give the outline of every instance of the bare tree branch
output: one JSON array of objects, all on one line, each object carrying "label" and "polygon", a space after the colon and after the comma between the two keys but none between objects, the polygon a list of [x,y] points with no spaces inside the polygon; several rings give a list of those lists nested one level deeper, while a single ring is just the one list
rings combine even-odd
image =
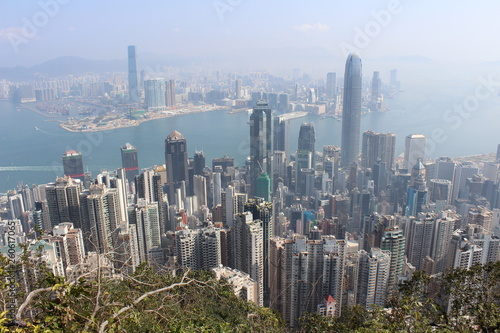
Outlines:
[{"label": "bare tree branch", "polygon": [[53,290],[52,286],[47,288],[42,288],[36,289],[30,292],[23,303],[22,303],[17,312],[15,317],[17,321],[22,321],[21,316],[25,309],[35,296],[43,292],[48,292]]},{"label": "bare tree branch", "polygon": [[[194,279],[188,279],[187,277],[189,270],[184,273],[184,274],[180,282],[170,285],[166,287],[147,292],[136,299],[135,299],[131,305],[122,308],[111,317],[111,319],[115,319],[125,312],[133,308],[134,307],[146,298],[152,295],[167,291],[175,288],[185,286],[190,284],[195,283],[206,285],[206,282],[201,281]],[[105,329],[109,323],[109,320],[105,320],[100,326],[99,331],[101,333],[105,332]]]}]

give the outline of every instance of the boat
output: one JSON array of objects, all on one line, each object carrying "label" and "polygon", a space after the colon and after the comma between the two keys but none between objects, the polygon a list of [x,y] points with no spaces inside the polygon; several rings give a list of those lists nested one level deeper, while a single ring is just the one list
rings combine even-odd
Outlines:
[{"label": "boat", "polygon": [[41,130],[36,126],[33,128],[38,131]]}]

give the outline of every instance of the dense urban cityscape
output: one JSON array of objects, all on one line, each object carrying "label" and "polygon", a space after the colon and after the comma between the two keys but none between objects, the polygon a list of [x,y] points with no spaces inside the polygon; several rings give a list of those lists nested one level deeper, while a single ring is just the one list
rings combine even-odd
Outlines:
[{"label": "dense urban cityscape", "polygon": [[[396,69],[391,70],[389,83],[383,83],[379,72],[362,75],[362,60],[358,54],[350,53],[346,60],[344,73],[326,73],[323,86],[305,76],[289,80],[263,73],[255,73],[250,76],[216,76],[220,89],[211,89],[213,82],[204,76],[178,82],[160,73],[138,71],[135,46],[128,46],[128,78],[122,74],[78,76],[28,82],[0,81],[0,98],[15,104],[19,112],[37,112],[49,117],[56,117],[60,127],[71,132],[103,131],[138,125],[146,121],[192,113],[219,110],[248,113],[248,141],[245,165],[238,165],[233,157],[225,155],[208,162],[202,149],[188,157],[189,138],[177,130],[165,134],[165,150],[157,165],[139,167],[140,153],[133,142],[124,142],[120,148],[122,165],[96,174],[86,171],[84,154],[75,150],[62,151],[62,172],[47,184],[20,185],[1,196],[0,245],[5,256],[18,263],[30,249],[28,261],[42,260],[53,275],[75,284],[83,275],[121,280],[145,263],[155,269],[178,273],[183,269],[213,271],[218,279],[228,280],[238,298],[278,311],[290,329],[299,329],[301,317],[313,312],[328,317],[340,317],[343,309],[357,305],[367,310],[387,307],[402,282],[411,280],[416,271],[421,271],[430,276],[440,276],[452,269],[468,269],[500,260],[500,190],[499,185],[500,145],[496,154],[458,158],[426,156],[426,136],[416,132],[397,139],[395,133],[360,132],[361,114],[386,112],[385,99],[397,97],[401,88]],[[335,119],[342,124],[341,145],[317,146],[314,123],[303,122],[300,127],[296,151],[290,151],[290,120],[307,115]],[[38,288],[33,280],[21,277],[42,274],[37,266],[23,267],[16,277],[16,288],[28,293]],[[404,155],[396,156],[396,140],[404,140]],[[19,308],[21,300],[15,300],[15,309]]]}]

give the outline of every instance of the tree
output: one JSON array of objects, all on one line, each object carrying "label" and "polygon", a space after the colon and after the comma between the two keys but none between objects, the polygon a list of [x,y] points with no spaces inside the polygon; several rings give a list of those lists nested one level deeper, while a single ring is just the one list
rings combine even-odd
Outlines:
[{"label": "tree", "polygon": [[[285,327],[283,320],[269,309],[257,307],[234,296],[232,286],[223,281],[216,280],[212,272],[187,270],[176,276],[164,271],[157,272],[146,265],[140,265],[134,274],[129,275],[122,273],[119,279],[105,279],[97,272],[89,272],[74,282],[67,282],[64,278],[55,276],[50,272],[36,280],[37,287],[24,295],[16,314],[16,321],[10,322],[23,332],[207,332],[283,332]],[[0,328],[5,329],[7,322],[0,318]],[[0,275],[4,268],[0,264]],[[109,267],[98,267],[99,271]],[[5,287],[0,292],[5,293]]]}]

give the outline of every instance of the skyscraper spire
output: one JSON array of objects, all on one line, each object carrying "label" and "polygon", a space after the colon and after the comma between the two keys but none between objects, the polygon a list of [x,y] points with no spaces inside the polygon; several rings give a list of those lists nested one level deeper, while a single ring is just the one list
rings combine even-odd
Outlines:
[{"label": "skyscraper spire", "polygon": [[359,151],[360,129],[361,107],[362,79],[362,64],[359,55],[355,53],[351,53],[348,57],[346,61],[344,80],[343,111],[341,146],[341,166],[345,167],[358,160]]}]

